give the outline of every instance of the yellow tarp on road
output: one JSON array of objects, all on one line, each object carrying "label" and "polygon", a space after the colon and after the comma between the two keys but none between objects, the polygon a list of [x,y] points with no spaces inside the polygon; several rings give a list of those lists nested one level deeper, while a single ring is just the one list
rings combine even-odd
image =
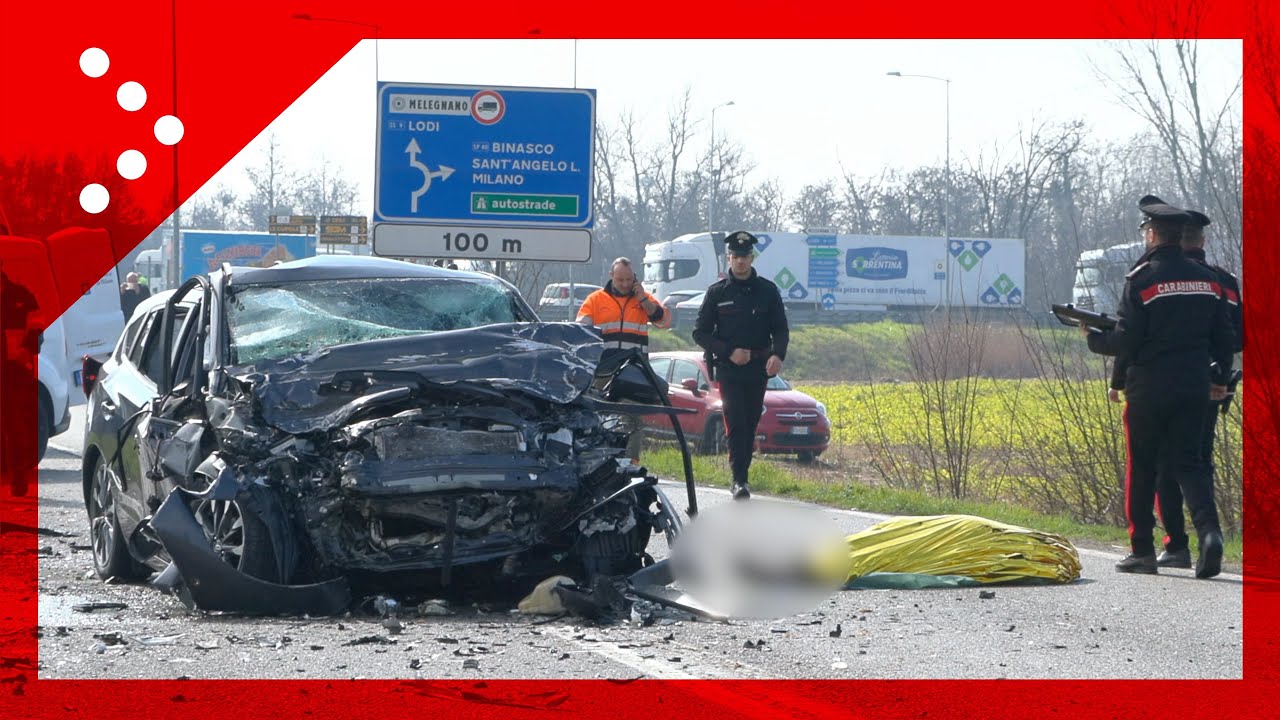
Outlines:
[{"label": "yellow tarp on road", "polygon": [[968,578],[979,583],[1029,582],[1069,583],[1079,578],[1082,568],[1077,551],[1070,541],[1058,535],[1005,524],[975,516],[945,515],[894,518],[847,537],[850,559],[847,587],[858,585],[857,579],[875,573],[891,573]]}]

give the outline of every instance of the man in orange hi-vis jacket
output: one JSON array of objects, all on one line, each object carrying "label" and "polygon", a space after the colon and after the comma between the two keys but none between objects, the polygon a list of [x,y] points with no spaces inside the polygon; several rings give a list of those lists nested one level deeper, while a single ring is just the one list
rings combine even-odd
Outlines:
[{"label": "man in orange hi-vis jacket", "polygon": [[[648,345],[648,328],[650,324],[660,328],[670,327],[672,315],[659,301],[646,291],[636,277],[631,260],[622,256],[613,261],[606,286],[594,292],[585,299],[576,317],[579,323],[594,325],[601,331],[605,344],[605,357],[611,352],[638,349],[647,355]],[[638,418],[626,416],[629,431],[628,452],[633,461],[638,462],[643,440],[643,430]]]}]

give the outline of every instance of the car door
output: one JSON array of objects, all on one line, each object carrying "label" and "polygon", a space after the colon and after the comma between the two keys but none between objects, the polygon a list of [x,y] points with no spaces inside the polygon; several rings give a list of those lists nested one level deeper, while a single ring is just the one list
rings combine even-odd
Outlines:
[{"label": "car door", "polygon": [[[696,362],[684,359],[675,359],[672,364],[669,386],[669,395],[672,405],[679,408],[693,409],[697,414],[683,414],[679,416],[682,428],[686,434],[700,435],[704,430],[707,414],[707,391],[709,387],[706,377]],[[693,380],[696,388],[691,391],[683,386],[685,380]]]},{"label": "car door", "polygon": [[156,376],[156,393],[146,407],[133,433],[142,477],[139,487],[144,517],[151,515],[174,488],[190,482],[196,468],[203,459],[203,438],[206,427],[202,394],[208,384],[205,351],[210,320],[211,290],[207,277],[197,276],[187,281],[170,299],[161,312],[157,342],[146,359],[148,373]]},{"label": "car door", "polygon": [[154,360],[162,354],[161,328],[164,308],[159,307],[138,316],[125,333],[126,342],[121,346],[121,355],[115,359],[115,367],[109,365],[100,382],[102,392],[95,395],[98,404],[89,410],[103,423],[102,451],[110,461],[113,457],[122,492],[117,498],[117,513],[122,533],[128,536],[148,513],[144,494],[145,472],[139,457],[137,426],[156,395],[159,363]]}]

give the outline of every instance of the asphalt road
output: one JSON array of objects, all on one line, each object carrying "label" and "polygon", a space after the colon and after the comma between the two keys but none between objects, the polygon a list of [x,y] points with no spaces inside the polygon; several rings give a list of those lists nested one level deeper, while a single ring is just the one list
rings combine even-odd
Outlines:
[{"label": "asphalt road", "polygon": [[[840,591],[809,612],[773,621],[708,622],[675,612],[661,613],[651,626],[626,623],[600,627],[569,618],[555,620],[456,606],[448,616],[405,614],[392,629],[373,613],[357,612],[342,618],[248,618],[189,613],[178,601],[142,584],[105,584],[93,576],[86,515],[79,482],[79,447],[83,408],[76,408],[72,431],[54,438],[39,475],[40,527],[70,535],[41,538],[39,589],[39,673],[41,678],[670,678],[1240,678],[1242,674],[1242,578],[1232,575],[1197,581],[1189,570],[1167,570],[1156,576],[1120,575],[1110,567],[1122,554],[1082,550],[1083,579],[1068,586],[996,587],[992,598],[980,599],[978,589]],[[885,517],[867,513],[822,509],[825,518],[844,533],[857,532]],[[119,602],[125,609],[84,614],[72,608],[86,602]],[[704,508],[729,500],[724,490],[705,488],[698,495]],[[765,711],[778,700],[742,697]],[[679,502],[683,489],[672,485],[668,495]],[[666,550],[656,539],[655,557]]]}]

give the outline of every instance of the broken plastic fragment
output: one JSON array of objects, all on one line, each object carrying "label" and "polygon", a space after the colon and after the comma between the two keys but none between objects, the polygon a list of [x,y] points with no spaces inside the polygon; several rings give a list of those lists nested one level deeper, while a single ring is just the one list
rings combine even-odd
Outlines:
[{"label": "broken plastic fragment", "polygon": [[73,610],[84,613],[119,610],[127,609],[128,605],[118,602],[93,602],[74,605]]}]

